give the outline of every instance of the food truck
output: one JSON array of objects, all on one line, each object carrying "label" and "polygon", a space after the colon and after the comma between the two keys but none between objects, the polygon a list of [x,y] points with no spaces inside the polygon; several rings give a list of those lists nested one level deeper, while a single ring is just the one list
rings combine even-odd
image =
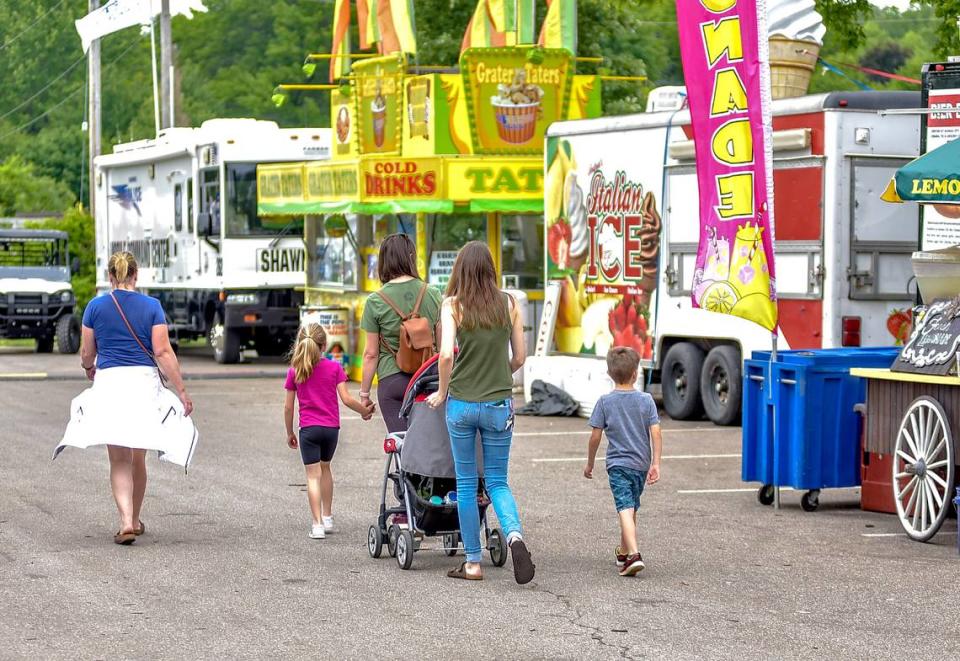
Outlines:
[{"label": "food truck", "polygon": [[[762,277],[734,288],[730,275],[764,271],[762,251],[751,250],[756,237],[745,227],[737,235],[732,264],[729,246],[717,245],[702,274],[694,272],[699,236],[699,202],[693,139],[688,110],[681,110],[555,123],[549,128],[545,152],[546,294],[536,352],[526,360],[524,387],[539,379],[563,388],[579,402],[581,413],[588,416],[598,396],[608,387],[604,357],[610,346],[632,346],[640,353],[647,375],[660,379],[665,409],[675,419],[699,419],[704,413],[716,424],[733,424],[740,418],[743,360],[757,350],[771,350],[771,334],[758,325],[726,312],[766,289]],[[919,154],[919,95],[911,92],[836,92],[775,100],[773,104],[773,169],[780,349],[794,349],[892,345],[905,339],[916,289],[910,264],[919,226],[916,208],[884,204],[878,197],[895,170]],[[695,287],[703,287],[704,308],[693,309],[690,295]]]},{"label": "food truck", "polygon": [[322,315],[337,356],[342,358],[352,378],[359,379],[364,335],[357,331],[366,295],[378,289],[377,262],[379,243],[392,232],[408,233],[417,245],[418,270],[432,286],[445,287],[457,250],[471,239],[488,242],[503,286],[528,300],[526,324],[531,330],[538,322],[544,284],[543,148],[546,129],[554,121],[595,117],[600,115],[600,81],[597,76],[576,74],[574,57],[568,50],[518,46],[466,49],[461,56],[459,69],[423,72],[399,54],[364,59],[353,64],[349,83],[331,92],[333,139],[330,161],[258,165],[258,209],[260,214],[305,216],[306,275],[305,310]]}]

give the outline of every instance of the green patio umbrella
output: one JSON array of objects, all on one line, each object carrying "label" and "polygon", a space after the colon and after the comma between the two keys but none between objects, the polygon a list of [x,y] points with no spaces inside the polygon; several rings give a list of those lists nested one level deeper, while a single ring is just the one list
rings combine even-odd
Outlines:
[{"label": "green patio umbrella", "polygon": [[[945,144],[934,150],[929,152],[898,169],[894,176],[881,196],[884,201],[898,203],[906,201],[935,204],[940,211],[951,212],[955,209],[944,209],[944,205],[952,206],[960,204],[960,138]],[[958,217],[957,213],[945,213],[950,217]],[[960,205],[956,209],[960,213]]]}]

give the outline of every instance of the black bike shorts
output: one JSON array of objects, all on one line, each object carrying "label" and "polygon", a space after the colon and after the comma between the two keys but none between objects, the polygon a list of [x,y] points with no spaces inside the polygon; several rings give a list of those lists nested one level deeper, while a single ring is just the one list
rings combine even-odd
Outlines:
[{"label": "black bike shorts", "polygon": [[330,462],[334,455],[338,444],[339,428],[323,426],[308,426],[300,429],[299,444],[302,460],[304,465],[314,464],[318,462]]}]

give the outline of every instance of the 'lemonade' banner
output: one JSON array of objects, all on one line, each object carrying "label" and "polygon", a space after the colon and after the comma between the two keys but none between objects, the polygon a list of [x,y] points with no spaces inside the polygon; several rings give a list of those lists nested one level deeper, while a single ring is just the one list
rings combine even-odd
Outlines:
[{"label": "'lemonade' banner", "polygon": [[695,141],[700,203],[700,237],[693,286],[693,306],[745,318],[773,331],[778,325],[774,265],[774,234],[772,164],[772,125],[766,20],[766,0],[676,0],[682,60]]}]

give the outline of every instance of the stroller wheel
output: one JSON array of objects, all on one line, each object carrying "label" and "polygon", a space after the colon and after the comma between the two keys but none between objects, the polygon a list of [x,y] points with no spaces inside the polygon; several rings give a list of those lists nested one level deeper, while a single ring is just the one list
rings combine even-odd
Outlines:
[{"label": "stroller wheel", "polygon": [[459,533],[449,533],[443,535],[443,539],[444,551],[447,556],[452,557],[456,555],[458,551],[459,537]]},{"label": "stroller wheel", "polygon": [[397,539],[400,533],[400,527],[393,523],[388,529],[387,544],[388,553],[392,557],[396,557],[397,553]]},{"label": "stroller wheel", "polygon": [[396,545],[396,557],[398,564],[401,569],[406,570],[412,566],[413,556],[415,550],[413,537],[409,530],[402,530],[397,538]]},{"label": "stroller wheel", "polygon": [[367,545],[369,554],[373,558],[378,558],[381,556],[383,545],[383,540],[378,525],[371,525],[368,530],[368,536]]},{"label": "stroller wheel", "polygon": [[506,563],[508,554],[506,542],[500,529],[494,529],[490,531],[487,540],[487,548],[490,554],[491,562],[497,567],[503,567]]}]

